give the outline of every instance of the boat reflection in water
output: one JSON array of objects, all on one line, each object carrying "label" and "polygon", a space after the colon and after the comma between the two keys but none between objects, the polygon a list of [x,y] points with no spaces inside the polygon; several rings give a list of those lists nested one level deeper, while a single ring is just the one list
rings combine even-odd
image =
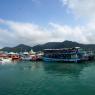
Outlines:
[{"label": "boat reflection in water", "polygon": [[49,74],[55,75],[53,74],[57,75],[62,76],[60,75],[64,76],[64,75],[68,76],[72,76],[75,75],[73,76],[78,77],[83,69],[86,67],[88,67],[89,64],[82,64],[68,63],[64,64],[66,63],[56,63],[58,62],[54,63],[49,62],[49,63],[42,64],[45,66],[43,66],[45,71]]},{"label": "boat reflection in water", "polygon": [[0,64],[8,64],[12,63],[12,59],[10,58],[0,58]]}]

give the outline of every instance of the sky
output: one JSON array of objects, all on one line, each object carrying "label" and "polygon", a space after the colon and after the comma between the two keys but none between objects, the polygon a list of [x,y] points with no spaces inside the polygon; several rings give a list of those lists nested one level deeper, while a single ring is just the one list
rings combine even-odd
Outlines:
[{"label": "sky", "polygon": [[62,42],[66,40],[75,41],[80,43],[89,44],[95,44],[95,9],[95,0],[0,0],[0,48],[10,46],[10,47],[15,46],[19,44],[25,44],[31,46],[33,46],[39,44],[43,44],[47,42]]}]

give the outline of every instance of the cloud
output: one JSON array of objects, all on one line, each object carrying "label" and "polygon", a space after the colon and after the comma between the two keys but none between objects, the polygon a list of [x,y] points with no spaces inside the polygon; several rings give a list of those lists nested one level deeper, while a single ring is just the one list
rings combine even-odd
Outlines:
[{"label": "cloud", "polygon": [[89,17],[87,18],[91,17],[90,18],[94,16],[95,18],[95,0],[61,0],[61,2],[62,2],[64,6],[66,6],[69,11],[73,13],[79,17],[82,17],[80,16],[85,17]]},{"label": "cloud", "polygon": [[19,44],[24,44],[28,45],[33,46],[37,44],[42,44],[48,42],[54,42],[52,41],[56,42],[59,41],[61,42],[65,40],[78,41],[76,42],[84,43],[88,43],[86,44],[90,43],[95,44],[95,26],[94,28],[95,23],[94,21],[87,24],[88,25],[82,26],[78,26],[76,25],[75,27],[71,27],[67,25],[64,24],[62,25],[55,23],[52,22],[48,24],[48,28],[42,27],[38,25],[36,25],[32,23],[27,23],[17,22],[13,21],[5,20],[2,19],[3,23],[1,23],[2,26],[2,24],[6,26],[3,30],[3,28],[1,29],[0,27],[0,47],[9,46],[15,46]]},{"label": "cloud", "polygon": [[88,43],[88,39],[87,39],[83,30],[84,30],[84,27],[75,26],[74,28],[71,27],[67,25],[61,25],[53,23],[50,23],[53,28],[52,30],[53,32],[53,37],[57,39],[58,39],[58,41],[68,40],[80,42],[81,44],[81,42],[84,43]]},{"label": "cloud", "polygon": [[[74,14],[75,17],[81,18],[85,18],[86,22],[87,23],[83,26],[77,26],[77,25],[73,28],[69,26],[67,26],[68,28],[67,30],[66,28],[67,32],[69,28],[70,31],[72,32],[69,33],[69,31],[67,36],[66,35],[64,36],[68,38],[69,36],[69,39],[74,40],[74,37],[76,41],[84,43],[90,43],[95,44],[95,0],[60,0],[64,7],[65,6],[67,8],[67,12],[68,11],[73,14]],[[72,35],[71,37],[73,38],[70,38],[70,36],[71,34],[69,34],[72,33]]]},{"label": "cloud", "polygon": [[[79,17],[83,17],[91,19],[83,26],[76,25],[72,27],[68,25],[65,24],[61,25],[57,23],[50,22],[50,23],[46,25],[49,27],[43,27],[36,24],[31,23],[17,22],[8,20],[0,19],[0,47],[9,46],[15,46],[19,44],[26,44],[32,46],[36,45],[37,44],[42,44],[48,42],[52,42],[61,41],[59,42],[66,40],[76,41],[82,43],[87,43],[95,44],[95,11],[94,13],[95,5],[95,0],[61,0],[61,1],[66,8],[71,12],[75,14],[75,16]],[[32,1],[36,2],[35,0]]]},{"label": "cloud", "polygon": [[9,33],[7,29],[0,29],[0,47],[8,45],[12,45],[13,44],[12,41],[14,38],[12,35],[12,33]]},{"label": "cloud", "polygon": [[4,20],[2,19],[0,19],[0,24],[3,24],[4,22]]},{"label": "cloud", "polygon": [[41,0],[32,0],[33,3],[39,5],[41,4]]},{"label": "cloud", "polygon": [[0,39],[1,37],[0,42],[1,42],[3,46],[13,46],[21,43],[33,46],[34,45],[42,43],[44,43],[49,39],[51,38],[51,34],[49,33],[48,32],[48,31],[43,28],[40,27],[40,26],[32,24],[33,23],[24,23],[11,21],[3,20],[4,21],[3,25],[5,25],[7,27],[6,30],[2,29],[0,31]]}]

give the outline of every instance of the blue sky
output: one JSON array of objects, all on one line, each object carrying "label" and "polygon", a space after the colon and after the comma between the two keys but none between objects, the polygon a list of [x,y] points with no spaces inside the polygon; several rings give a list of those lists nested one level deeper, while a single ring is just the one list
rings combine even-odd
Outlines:
[{"label": "blue sky", "polygon": [[[77,24],[77,21],[73,16],[73,14],[67,12],[66,6],[62,6],[63,4],[58,0],[0,0],[0,17],[4,19],[12,20],[22,22],[30,22],[42,25],[46,25],[47,23],[52,21],[53,22],[62,24],[66,23],[65,24],[73,25]],[[79,20],[79,23],[78,24],[83,23],[83,22]]]},{"label": "blue sky", "polygon": [[[95,11],[94,13],[95,5],[95,0],[0,0],[0,43],[1,43],[0,47],[9,46],[14,46],[18,44],[25,44],[30,45],[32,46],[38,44],[42,44],[51,41],[60,41],[69,40],[76,41],[82,43],[94,43],[95,39],[94,38],[95,34],[94,30],[95,30],[94,26],[95,22]],[[7,41],[4,39],[8,39]]]}]

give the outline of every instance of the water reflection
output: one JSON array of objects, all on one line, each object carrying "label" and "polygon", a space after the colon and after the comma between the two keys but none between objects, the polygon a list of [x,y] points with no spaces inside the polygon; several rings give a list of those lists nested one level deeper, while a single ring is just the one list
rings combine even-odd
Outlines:
[{"label": "water reflection", "polygon": [[42,71],[48,74],[55,75],[53,74],[61,76],[65,75],[68,76],[74,76],[78,77],[83,70],[85,68],[89,66],[89,64],[84,63],[80,64],[82,63],[78,64],[74,63],[51,63],[37,62],[21,62],[15,61],[10,64],[19,64],[14,66],[14,67],[9,65],[9,68],[7,69],[11,68],[15,70],[17,69],[18,70],[23,71],[27,70],[28,71],[37,71],[35,72],[39,71],[37,72]]},{"label": "water reflection", "polygon": [[[95,61],[93,64],[89,63],[91,64],[82,63],[84,64],[68,63],[53,63],[35,62],[19,62],[14,65],[3,65],[5,66],[0,65],[0,95],[64,95],[93,95],[92,92],[95,93],[95,76],[94,78],[95,70]],[[1,94],[4,92],[6,94]]]},{"label": "water reflection", "polygon": [[31,62],[20,62],[17,64],[19,64],[18,68],[20,69],[18,70],[28,70],[35,71],[43,68],[42,63],[40,62],[33,62],[29,61]]},{"label": "water reflection", "polygon": [[78,77],[83,69],[89,65],[87,64],[83,64],[69,63],[46,63],[42,65],[44,66],[43,67],[45,71],[49,74],[63,75],[68,75],[66,76],[70,75],[68,76],[74,76]]}]

